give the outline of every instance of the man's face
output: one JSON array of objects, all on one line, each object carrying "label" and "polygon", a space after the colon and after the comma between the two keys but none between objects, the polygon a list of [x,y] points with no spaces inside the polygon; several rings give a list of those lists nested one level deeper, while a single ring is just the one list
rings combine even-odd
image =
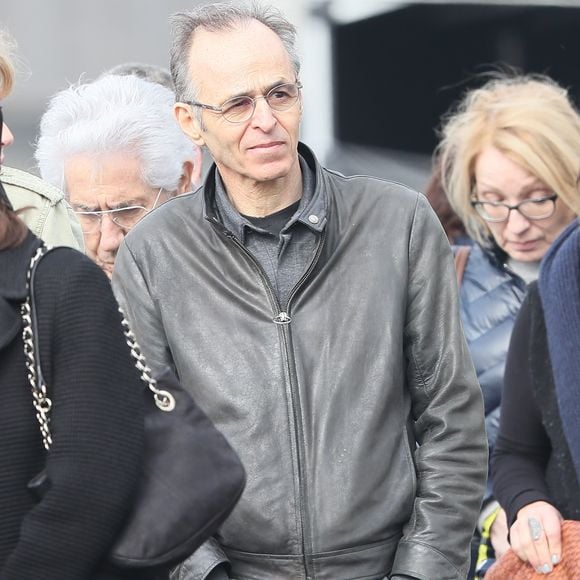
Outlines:
[{"label": "man's face", "polygon": [[[280,112],[271,109],[265,99],[258,98],[253,116],[247,121],[237,124],[231,123],[218,113],[202,110],[203,126],[199,126],[191,107],[176,104],[176,115],[184,131],[199,145],[207,145],[228,188],[250,188],[262,183],[283,179],[294,171],[299,171],[297,150],[301,112],[300,100],[288,110]],[[255,97],[263,96],[272,88],[283,83],[293,83],[297,80],[289,56],[277,35],[261,23],[252,20],[246,25],[228,31],[212,32],[202,29],[196,30],[190,53],[189,69],[198,89],[198,102],[219,107],[231,97],[244,95]]]},{"label": "man's face", "polygon": [[[139,160],[133,155],[111,155],[100,157],[97,162],[91,155],[78,155],[69,159],[65,167],[65,183],[70,203],[75,211],[86,212],[108,210],[140,206],[148,210],[152,209],[160,190],[150,187],[143,182],[140,172]],[[128,230],[148,212],[136,209],[99,215],[77,214],[84,234],[86,254],[92,259],[111,277],[118,249]],[[166,200],[167,196],[162,192],[157,204]]]}]

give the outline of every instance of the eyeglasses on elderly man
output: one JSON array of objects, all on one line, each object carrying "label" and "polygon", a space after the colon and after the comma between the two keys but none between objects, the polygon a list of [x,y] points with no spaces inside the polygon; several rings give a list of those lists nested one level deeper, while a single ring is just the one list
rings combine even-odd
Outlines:
[{"label": "eyeglasses on elderly man", "polygon": [[148,213],[154,209],[157,205],[163,189],[160,187],[152,206],[148,207],[136,204],[118,207],[106,210],[98,210],[76,209],[74,211],[81,225],[82,230],[84,234],[94,234],[101,231],[104,216],[108,216],[114,224],[126,232],[132,228]]}]

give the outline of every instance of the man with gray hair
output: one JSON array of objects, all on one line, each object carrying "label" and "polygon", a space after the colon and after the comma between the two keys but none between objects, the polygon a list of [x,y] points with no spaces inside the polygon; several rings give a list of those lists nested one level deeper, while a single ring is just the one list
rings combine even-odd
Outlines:
[{"label": "man with gray hair", "polygon": [[467,575],[470,542],[484,488],[487,460],[481,394],[461,329],[453,262],[446,237],[425,197],[400,185],[370,177],[345,177],[321,167],[312,151],[298,140],[303,100],[293,26],[272,8],[220,2],[174,16],[171,67],[178,100],[173,109],[184,132],[197,144],[208,148],[215,161],[201,190],[172,200],[140,222],[120,249],[112,284],[153,367],[174,366],[183,383],[240,454],[248,475],[247,487],[237,507],[216,536],[173,573],[174,580],[209,578],[319,580],[406,578],[459,580]]},{"label": "man with gray hair", "polygon": [[35,153],[42,178],[49,183],[63,189],[79,220],[84,236],[86,253],[111,277],[118,248],[125,235],[145,214],[171,197],[190,190],[200,177],[199,157],[193,149],[191,141],[182,133],[172,114],[174,93],[161,85],[132,76],[107,75],[93,82],[70,87],[54,96],[41,120],[40,133]]}]

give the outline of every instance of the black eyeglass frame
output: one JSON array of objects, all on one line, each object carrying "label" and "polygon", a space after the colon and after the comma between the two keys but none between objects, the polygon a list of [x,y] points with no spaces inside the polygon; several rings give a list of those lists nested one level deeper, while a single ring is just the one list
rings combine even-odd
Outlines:
[{"label": "black eyeglass frame", "polygon": [[[283,112],[292,108],[300,100],[300,92],[303,87],[302,83],[298,80],[292,83],[282,83],[270,89],[265,95],[261,95],[254,97],[248,95],[232,97],[223,102],[220,106],[216,106],[210,105],[196,101],[181,101],[191,106],[198,107],[222,115],[227,122],[234,124],[239,124],[247,122],[254,114],[256,106],[256,101],[261,98],[266,100],[272,111]],[[286,107],[280,109],[272,106],[267,98],[284,86],[291,86],[296,87],[298,91],[295,100]],[[242,120],[233,121],[228,118],[224,112],[227,108],[227,104],[241,99],[247,99],[252,102],[252,109],[248,116]]]},{"label": "black eyeglass frame", "polygon": [[[511,205],[503,202],[487,201],[483,201],[475,199],[471,199],[471,204],[476,210],[478,214],[483,219],[488,222],[499,223],[508,221],[512,210],[516,210],[526,219],[532,221],[539,221],[550,218],[554,214],[556,207],[557,194],[552,194],[552,195],[539,198],[534,198],[523,200],[515,205]],[[522,206],[530,205],[539,203],[549,201],[553,202],[550,213],[539,217],[531,216],[526,215],[521,209]],[[508,212],[505,218],[493,218],[489,216],[489,214],[484,215],[478,208],[479,207],[483,208],[486,204],[498,207],[504,207],[508,209]]]}]

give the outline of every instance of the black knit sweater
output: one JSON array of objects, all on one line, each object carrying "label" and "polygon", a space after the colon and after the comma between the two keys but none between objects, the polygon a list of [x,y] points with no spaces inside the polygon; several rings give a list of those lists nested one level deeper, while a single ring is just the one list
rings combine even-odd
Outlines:
[{"label": "black knit sweater", "polygon": [[580,520],[580,487],[561,422],[548,348],[548,341],[543,310],[537,284],[532,282],[517,319],[512,336],[506,369],[500,431],[492,459],[493,478],[495,495],[506,511],[509,525],[514,522],[521,507],[537,501],[545,501],[554,505],[566,519]]},{"label": "black knit sweater", "polygon": [[[44,257],[37,270],[36,291],[42,367],[53,403],[52,416],[53,448],[45,458],[25,371],[19,307],[25,295],[25,274],[29,259],[38,242],[31,234],[19,248],[0,251],[0,489],[0,580],[110,580],[124,576],[103,567],[105,556],[125,519],[139,478],[143,447],[142,385],[121,331],[120,316],[107,278],[88,258],[69,248],[58,249]],[[27,492],[27,482],[43,468],[45,460],[52,486],[39,504]]]}]

